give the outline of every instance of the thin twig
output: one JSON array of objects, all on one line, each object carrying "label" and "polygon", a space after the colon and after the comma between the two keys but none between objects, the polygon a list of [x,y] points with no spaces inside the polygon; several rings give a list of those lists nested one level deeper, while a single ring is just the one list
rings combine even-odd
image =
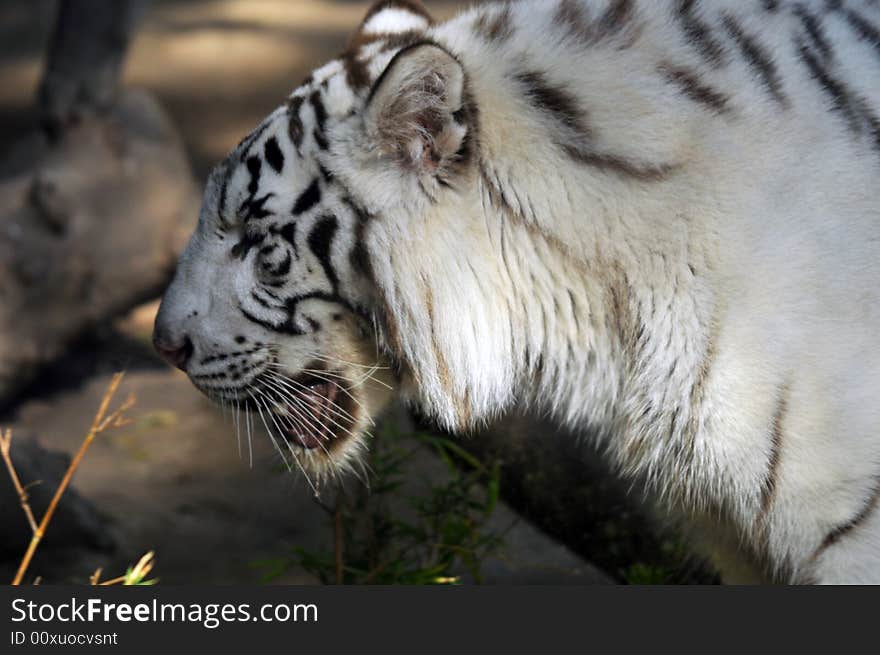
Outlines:
[{"label": "thin twig", "polygon": [[124,374],[116,373],[112,378],[89,430],[63,477],[42,519],[36,528],[13,581],[11,585],[19,585],[31,561],[35,551],[46,531],[61,498],[95,436],[109,427],[113,427],[124,424],[125,420],[122,415],[125,410],[131,407],[135,399],[131,396],[116,410],[107,416],[110,403],[120,384]]},{"label": "thin twig", "polygon": [[127,575],[123,575],[112,579],[104,581],[99,582],[97,586],[110,586],[117,585],[124,582],[127,578]]},{"label": "thin twig", "polygon": [[26,516],[33,535],[37,530],[37,524],[33,513],[28,501],[28,495],[24,486],[22,485],[12,462],[10,453],[12,433],[11,429],[7,429],[4,434],[0,437],[0,451],[5,462],[22,507]]}]

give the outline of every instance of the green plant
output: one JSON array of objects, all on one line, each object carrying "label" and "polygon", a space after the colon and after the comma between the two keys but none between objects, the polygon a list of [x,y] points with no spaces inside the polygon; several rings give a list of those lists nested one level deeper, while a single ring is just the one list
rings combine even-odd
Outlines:
[{"label": "green plant", "polygon": [[623,573],[623,577],[626,584],[633,585],[655,585],[670,584],[674,583],[675,577],[675,571],[667,567],[636,562],[630,565]]},{"label": "green plant", "polygon": [[99,580],[103,569],[96,570],[89,580],[90,584],[94,586],[108,586],[120,584],[124,586],[150,586],[157,583],[159,579],[147,579],[147,575],[152,571],[154,564],[154,553],[151,551],[141,557],[135,565],[127,567],[126,574],[106,581]]},{"label": "green plant", "polygon": [[[480,570],[482,561],[499,551],[503,544],[501,537],[490,530],[487,523],[497,504],[500,491],[500,462],[485,465],[448,437],[430,433],[402,434],[394,424],[386,422],[377,438],[372,441],[368,461],[371,470],[370,487],[360,486],[349,493],[339,488],[333,505],[321,505],[329,514],[333,545],[319,552],[294,547],[292,555],[256,563],[263,571],[263,581],[271,581],[296,564],[317,576],[324,583],[355,584],[453,584],[459,582],[458,571],[464,570],[477,582],[481,581]],[[428,482],[414,493],[405,482],[404,470],[425,446],[433,450],[445,465],[446,474],[444,482]]]}]

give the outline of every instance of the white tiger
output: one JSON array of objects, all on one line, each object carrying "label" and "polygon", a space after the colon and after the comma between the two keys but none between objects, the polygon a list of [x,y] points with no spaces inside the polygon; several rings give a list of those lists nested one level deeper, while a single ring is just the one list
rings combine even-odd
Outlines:
[{"label": "white tiger", "polygon": [[[539,0],[485,4],[438,25],[416,2],[382,1],[370,11],[344,55],[317,70],[219,165],[209,180],[200,221],[161,306],[155,333],[156,346],[214,400],[256,411],[294,463],[312,474],[355,462],[369,422],[385,401],[385,380],[448,428],[463,432],[517,403],[547,409],[567,425],[595,433],[623,473],[647,479],[661,501],[710,529],[711,548],[726,580],[880,583],[880,3],[875,1]],[[373,365],[391,363],[387,377]]]}]

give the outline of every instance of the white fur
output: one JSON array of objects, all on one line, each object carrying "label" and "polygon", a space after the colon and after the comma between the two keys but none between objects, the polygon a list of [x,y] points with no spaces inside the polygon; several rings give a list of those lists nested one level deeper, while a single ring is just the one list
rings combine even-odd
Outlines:
[{"label": "white fur", "polygon": [[[610,456],[630,474],[646,476],[659,493],[687,512],[721,513],[745,543],[795,580],[880,582],[880,531],[875,516],[812,560],[826,533],[855,516],[876,487],[880,469],[880,349],[876,335],[880,329],[880,154],[854,139],[796,56],[788,35],[795,18],[737,15],[746,29],[771,48],[792,107],[782,112],[738,54],[729,66],[712,72],[683,43],[666,3],[639,3],[641,31],[633,48],[597,47],[579,52],[561,38],[551,19],[555,3],[523,2],[512,4],[516,36],[498,45],[476,38],[471,27],[481,8],[428,32],[460,58],[480,110],[482,161],[519,216],[519,221],[495,209],[477,176],[437,207],[427,204],[397,172],[387,167],[337,164],[374,212],[384,217],[370,234],[372,251],[393,253],[377,270],[400,331],[406,357],[419,372],[419,398],[448,427],[461,427],[460,405],[467,390],[472,418],[491,417],[518,400],[539,400],[569,424],[602,430]],[[639,160],[676,162],[682,171],[666,183],[640,183],[570,163],[548,137],[549,126],[526,103],[509,78],[509,64],[523,57],[580,101],[606,150]],[[607,275],[626,276],[633,310],[652,320],[644,326],[650,338],[642,362],[628,362],[607,325]],[[857,42],[838,17],[824,21],[839,47],[844,79],[880,109],[880,67],[868,44]],[[705,81],[729,92],[736,115],[718,117],[689,101],[654,72],[661,59],[695,66]],[[770,430],[780,388],[789,388],[776,492],[766,545],[755,522],[770,452]],[[691,414],[690,392],[710,339],[716,351],[700,406]],[[678,451],[685,421],[698,422],[692,460],[684,461]],[[705,3],[707,16],[742,7],[740,2]],[[445,359],[453,383],[444,386],[433,341]],[[433,291],[433,324],[424,309],[425,286]],[[357,141],[339,130],[340,154]],[[543,357],[544,375],[533,372],[536,353]],[[575,297],[575,318],[566,289]]]},{"label": "white fur", "polygon": [[369,34],[376,34],[402,32],[409,30],[423,30],[428,26],[428,22],[424,17],[416,15],[404,9],[389,8],[382,11],[373,16],[370,20],[366,22],[362,29],[363,32]]},{"label": "white fur", "polygon": [[[391,356],[402,361],[412,376],[409,395],[450,429],[466,429],[520,402],[546,409],[570,426],[597,433],[612,460],[627,474],[644,478],[668,506],[712,527],[707,535],[728,577],[772,575],[786,581],[880,583],[880,510],[824,548],[821,542],[875,500],[880,471],[880,154],[867,135],[856,137],[799,58],[791,36],[801,24],[787,8],[768,15],[757,2],[702,2],[701,18],[711,24],[730,61],[711,68],[685,40],[672,2],[638,2],[635,20],[614,37],[586,48],[561,34],[553,19],[557,2],[526,0],[509,4],[515,36],[490,42],[475,27],[481,15],[504,11],[501,5],[482,6],[424,32],[458,60],[479,113],[477,160],[447,189],[425,187],[424,174],[400,169],[371,139],[367,112],[349,110],[364,98],[329,85],[345,108],[328,103],[330,152],[317,155],[373,218],[364,236],[387,322],[380,336]],[[510,75],[519,67],[539,70],[548,82],[574,97],[591,127],[591,148],[629,160],[673,169],[663,180],[647,181],[570,160],[557,144],[570,136],[557,120],[535,109]],[[822,19],[836,52],[833,72],[880,114],[880,58],[837,14]],[[727,11],[773,56],[787,104],[775,100],[719,23]],[[698,71],[702,81],[729,94],[730,113],[720,115],[689,99],[657,71],[664,62]],[[404,31],[416,18],[388,10],[370,20],[369,30]],[[775,492],[766,516],[761,508],[777,430],[781,434]],[[371,43],[360,52],[375,79],[394,55]],[[583,0],[588,17],[599,16],[609,3]],[[867,3],[850,2],[877,23],[879,13]],[[821,13],[823,1],[801,3]]]}]

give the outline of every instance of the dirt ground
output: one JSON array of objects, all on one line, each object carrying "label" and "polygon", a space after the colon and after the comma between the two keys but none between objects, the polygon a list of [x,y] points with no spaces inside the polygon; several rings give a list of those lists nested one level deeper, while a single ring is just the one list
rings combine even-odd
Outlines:
[{"label": "dirt ground", "polygon": [[[148,304],[116,323],[104,339],[79,350],[47,372],[37,398],[25,402],[17,408],[12,426],[15,435],[35,435],[42,446],[70,454],[77,450],[110,379],[109,369],[121,367],[120,357],[129,358],[129,371],[116,397],[121,400],[131,393],[137,398],[127,426],[98,435],[75,478],[75,487],[99,512],[102,536],[114,544],[112,548],[81,547],[70,543],[44,549],[34,563],[33,572],[47,582],[84,582],[93,570],[102,566],[109,576],[120,573],[149,549],[156,551],[157,575],[163,584],[202,582],[221,584],[259,581],[264,572],[257,563],[289,555],[294,547],[315,551],[331,549],[333,534],[325,511],[316,503],[302,476],[287,473],[262,430],[256,429],[249,440],[243,427],[237,440],[233,420],[195,391],[183,373],[165,367],[149,353],[149,336],[157,303]],[[505,544],[498,556],[486,559],[482,571],[485,583],[606,584],[610,579],[501,503],[486,528],[505,535]],[[448,476],[434,455],[426,451],[408,459],[404,497],[441,482]],[[295,566],[273,581],[280,584],[313,584],[317,579]],[[16,559],[0,563],[0,576],[12,577]],[[409,420],[398,410],[396,420]]]},{"label": "dirt ground", "polygon": [[[132,391],[137,398],[130,425],[97,438],[75,478],[75,487],[96,509],[115,548],[41,549],[31,571],[48,582],[84,581],[95,568],[103,566],[108,576],[118,574],[148,549],[157,551],[157,575],[163,583],[205,582],[218,583],[251,582],[261,578],[255,562],[280,556],[295,546],[311,549],[325,547],[330,537],[325,513],[316,505],[302,478],[281,473],[269,441],[255,433],[252,466],[246,444],[241,455],[230,420],[194,390],[183,374],[166,368],[153,354],[148,340],[157,304],[152,303],[86,337],[63,360],[47,370],[16,406],[0,417],[18,435],[34,435],[46,448],[71,453],[78,447],[112,371],[127,369],[123,392]],[[322,0],[157,0],[144,17],[125,69],[125,83],[154,91],[182,133],[198,181],[313,68],[338,52],[370,3]],[[55,6],[52,0],[11,0],[0,6],[0,140],[5,150],[35,125],[32,104]],[[502,503],[491,521],[508,535],[505,557],[486,562],[487,582],[596,583],[610,580],[602,572],[546,536]],[[427,453],[412,464],[409,484],[442,478],[443,472]],[[437,1],[426,3],[438,17],[448,16],[465,2]],[[316,578],[295,568],[276,580],[282,583],[313,583]],[[16,561],[0,562],[0,576],[11,577]]]}]

